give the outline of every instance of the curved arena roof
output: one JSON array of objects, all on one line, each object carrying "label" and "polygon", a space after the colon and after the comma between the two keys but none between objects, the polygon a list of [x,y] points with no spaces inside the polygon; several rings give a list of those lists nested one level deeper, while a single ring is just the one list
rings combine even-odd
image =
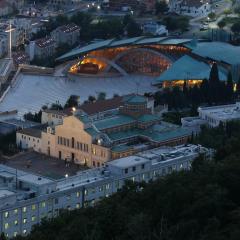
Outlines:
[{"label": "curved arena roof", "polygon": [[141,36],[139,37],[129,38],[120,40],[114,39],[105,40],[101,41],[98,41],[82,47],[78,48],[76,48],[65,54],[56,59],[58,61],[62,61],[71,60],[89,52],[96,50],[125,46],[142,45],[158,44],[163,45],[182,45],[191,43],[192,39],[176,39],[169,37],[149,37]]}]

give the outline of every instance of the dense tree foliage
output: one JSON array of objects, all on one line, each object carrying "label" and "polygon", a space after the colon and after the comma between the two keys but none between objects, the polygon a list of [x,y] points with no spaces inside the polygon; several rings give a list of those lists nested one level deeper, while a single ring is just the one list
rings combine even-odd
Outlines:
[{"label": "dense tree foliage", "polygon": [[[216,64],[213,64],[212,68],[210,73],[209,80],[205,79],[199,86],[196,85],[192,88],[187,86],[187,82],[184,83],[182,91],[179,87],[173,87],[173,89],[168,88],[158,92],[155,95],[155,99],[157,104],[168,104],[169,109],[175,109],[190,108],[195,109],[201,104],[207,104],[209,105],[231,103],[239,96],[238,90],[235,94],[233,91],[233,85],[232,76],[230,72],[228,75],[227,83],[219,80],[218,72],[218,68]],[[240,82],[236,85],[240,90]]]},{"label": "dense tree foliage", "polygon": [[[65,212],[57,218],[49,221],[45,221],[39,226],[35,227],[31,234],[26,237],[17,237],[16,240],[79,240],[87,240],[91,239],[102,240],[110,239],[114,240],[134,240],[138,239],[147,240],[153,240],[157,239],[166,240],[238,240],[240,235],[240,195],[239,191],[240,175],[240,162],[239,158],[240,154],[240,122],[233,122],[215,129],[204,128],[202,134],[196,141],[201,142],[203,137],[203,142],[209,138],[213,139],[207,145],[217,147],[217,159],[212,161],[206,160],[201,156],[194,161],[190,171],[175,172],[154,182],[137,184],[129,183],[121,190],[113,196],[103,200],[94,207],[90,207],[70,212]],[[219,143],[215,144],[216,139]]]},{"label": "dense tree foliage", "polygon": [[78,106],[80,101],[80,97],[76,95],[71,95],[66,102],[66,103],[64,107],[65,108],[79,107]]},{"label": "dense tree foliage", "polygon": [[42,111],[40,110],[39,112],[32,114],[34,113],[29,112],[25,114],[24,115],[24,119],[30,121],[37,122],[41,123]]},{"label": "dense tree foliage", "polygon": [[0,136],[0,160],[2,154],[7,155],[12,155],[18,152],[16,145],[16,132],[14,131],[7,134],[1,135]]}]

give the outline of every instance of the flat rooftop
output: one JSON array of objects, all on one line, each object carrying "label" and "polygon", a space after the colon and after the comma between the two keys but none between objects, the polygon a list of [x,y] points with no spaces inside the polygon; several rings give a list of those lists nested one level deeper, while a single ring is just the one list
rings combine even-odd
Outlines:
[{"label": "flat rooftop", "polygon": [[0,189],[0,198],[2,198],[10,196],[16,194],[14,192],[4,189]]},{"label": "flat rooftop", "polygon": [[[54,179],[59,179],[64,178],[67,173],[68,176],[72,176],[74,175],[79,171],[87,169],[86,167],[82,166],[72,163],[70,163],[69,167],[65,167],[65,161],[54,158],[53,158],[34,152],[27,152],[25,153],[21,153],[5,161],[5,165],[10,166],[8,167],[16,168],[25,172],[29,173],[28,177],[28,181],[32,179],[34,181],[31,176],[31,174],[34,174],[41,175],[47,178]],[[25,178],[22,180],[26,180]]]},{"label": "flat rooftop", "polygon": [[206,107],[199,108],[199,111],[204,112],[208,115],[212,117],[217,118],[221,120],[229,120],[240,119],[240,107],[238,102],[237,104],[223,105],[222,106]]}]

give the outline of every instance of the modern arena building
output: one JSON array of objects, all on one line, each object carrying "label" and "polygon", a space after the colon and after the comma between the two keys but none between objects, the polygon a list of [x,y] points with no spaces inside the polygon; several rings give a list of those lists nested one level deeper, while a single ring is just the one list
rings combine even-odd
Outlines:
[{"label": "modern arena building", "polygon": [[62,62],[70,62],[66,65],[69,75],[87,75],[116,76],[121,75],[126,76],[134,74],[153,76],[153,84],[165,87],[176,85],[182,85],[186,80],[189,85],[199,84],[204,79],[208,79],[213,61],[218,63],[220,80],[226,81],[229,70],[232,74],[233,80],[238,81],[240,74],[240,48],[223,42],[209,42],[201,40],[191,39],[177,39],[169,37],[147,37],[141,36],[138,37],[120,40],[112,39],[100,41],[96,41],[88,45],[74,49],[58,58],[57,61]]}]

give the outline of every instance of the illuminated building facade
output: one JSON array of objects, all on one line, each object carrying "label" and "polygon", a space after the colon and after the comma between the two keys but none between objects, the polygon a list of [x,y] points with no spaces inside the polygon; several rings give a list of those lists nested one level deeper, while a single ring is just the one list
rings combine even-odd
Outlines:
[{"label": "illuminated building facade", "polygon": [[17,145],[24,149],[31,148],[38,152],[58,158],[62,160],[74,162],[78,164],[84,164],[90,167],[96,167],[104,165],[109,161],[116,158],[129,156],[145,149],[168,145],[173,146],[186,143],[191,134],[189,130],[169,123],[161,122],[160,117],[152,113],[152,109],[148,99],[141,95],[125,95],[116,110],[116,106],[104,113],[103,111],[94,116],[88,114],[81,108],[69,115],[69,113],[58,114],[57,111],[44,113],[42,123],[51,123],[43,129],[38,129],[34,128],[19,130],[17,133]]},{"label": "illuminated building facade", "polygon": [[199,85],[203,79],[208,79],[212,63],[215,62],[218,64],[220,80],[226,81],[228,72],[231,72],[234,81],[238,81],[240,74],[240,61],[239,57],[240,52],[240,48],[227,43],[198,41],[195,39],[176,39],[169,37],[156,37],[152,38],[144,37],[129,38],[131,39],[115,40],[113,39],[95,42],[89,45],[73,50],[57,59],[59,61],[67,61],[72,60],[76,61],[69,70],[70,75],[76,75],[87,74],[94,75],[98,74],[106,76],[114,76],[119,75],[128,76],[132,74],[138,75],[145,75],[152,76],[154,80],[153,84],[159,86],[167,87],[180,86],[186,81],[189,86]]}]

